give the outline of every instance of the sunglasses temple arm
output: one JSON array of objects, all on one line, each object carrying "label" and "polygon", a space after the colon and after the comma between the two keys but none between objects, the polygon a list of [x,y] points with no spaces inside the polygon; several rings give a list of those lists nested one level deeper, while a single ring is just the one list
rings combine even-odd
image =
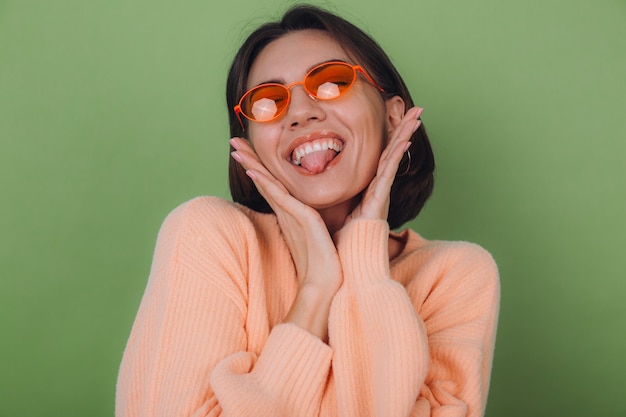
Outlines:
[{"label": "sunglasses temple arm", "polygon": [[243,121],[241,117],[241,109],[239,105],[238,105],[233,108],[238,119],[242,129],[242,131],[245,131],[245,127]]},{"label": "sunglasses temple arm", "polygon": [[369,82],[382,92],[384,93],[385,92],[383,88],[379,86],[373,78],[361,67],[357,65],[354,69],[364,75]]}]

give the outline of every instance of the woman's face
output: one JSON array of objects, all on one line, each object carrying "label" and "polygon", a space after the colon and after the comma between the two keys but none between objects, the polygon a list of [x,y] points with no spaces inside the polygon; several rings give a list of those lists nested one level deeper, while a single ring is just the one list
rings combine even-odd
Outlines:
[{"label": "woman's face", "polygon": [[[379,91],[360,74],[351,89],[336,99],[318,101],[310,97],[300,84],[292,88],[290,105],[281,117],[273,121],[264,123],[250,122],[248,132],[250,141],[261,161],[274,177],[284,185],[292,196],[310,206],[319,210],[343,206],[348,210],[352,209],[361,193],[374,177],[387,134],[386,105]],[[286,85],[302,81],[310,68],[327,61],[343,61],[354,64],[343,49],[326,32],[314,30],[303,30],[290,33],[272,42],[263,49],[252,65],[248,80],[248,89],[262,83],[275,82]],[[307,153],[306,145],[321,145],[322,150]]]}]

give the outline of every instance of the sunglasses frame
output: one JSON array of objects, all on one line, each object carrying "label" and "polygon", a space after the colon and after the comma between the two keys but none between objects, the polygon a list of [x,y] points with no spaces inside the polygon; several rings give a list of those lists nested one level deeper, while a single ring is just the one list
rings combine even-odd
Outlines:
[{"label": "sunglasses frame", "polygon": [[[241,115],[253,122],[262,123],[270,122],[275,120],[282,116],[286,111],[290,104],[291,98],[291,88],[301,84],[309,96],[316,100],[332,100],[342,96],[353,86],[357,79],[358,73],[360,73],[374,86],[383,93],[384,91],[364,69],[359,65],[352,65],[343,61],[329,61],[318,65],[309,70],[302,81],[296,82],[286,85],[275,83],[267,83],[258,85],[245,92],[234,109],[243,131],[245,128]],[[351,68],[354,73],[354,77],[351,83],[338,96],[330,98],[320,98],[306,89],[306,80],[313,73],[321,68],[334,65],[338,65]],[[266,120],[255,120],[244,113],[242,109],[242,104],[246,98],[255,91],[266,87],[280,87],[286,90],[286,103],[282,110],[276,114],[273,118]]]}]

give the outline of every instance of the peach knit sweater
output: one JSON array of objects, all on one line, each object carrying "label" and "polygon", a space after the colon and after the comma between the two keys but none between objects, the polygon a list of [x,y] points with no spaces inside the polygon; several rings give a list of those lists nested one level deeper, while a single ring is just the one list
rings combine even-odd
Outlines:
[{"label": "peach knit sweater", "polygon": [[499,281],[496,267],[490,255],[477,245],[461,242],[427,241],[408,229],[396,236],[407,242],[401,254],[388,263],[388,224],[381,220],[354,220],[344,228],[338,249],[345,278],[331,305],[328,344],[295,325],[281,323],[298,292],[295,270],[274,214],[261,214],[218,198],[201,197],[181,205],[167,217],[159,234],[150,277],[123,358],[117,384],[116,416],[203,416],[322,417],[482,416],[486,405],[499,303]]}]

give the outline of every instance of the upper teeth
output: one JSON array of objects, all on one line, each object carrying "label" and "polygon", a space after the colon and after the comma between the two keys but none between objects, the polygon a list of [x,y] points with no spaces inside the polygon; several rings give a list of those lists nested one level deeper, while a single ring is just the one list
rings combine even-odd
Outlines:
[{"label": "upper teeth", "polygon": [[302,157],[313,152],[321,151],[330,149],[336,151],[338,154],[343,149],[343,145],[339,142],[330,138],[325,140],[319,140],[314,142],[310,142],[300,146],[294,150],[292,163],[296,165],[300,165]]}]

